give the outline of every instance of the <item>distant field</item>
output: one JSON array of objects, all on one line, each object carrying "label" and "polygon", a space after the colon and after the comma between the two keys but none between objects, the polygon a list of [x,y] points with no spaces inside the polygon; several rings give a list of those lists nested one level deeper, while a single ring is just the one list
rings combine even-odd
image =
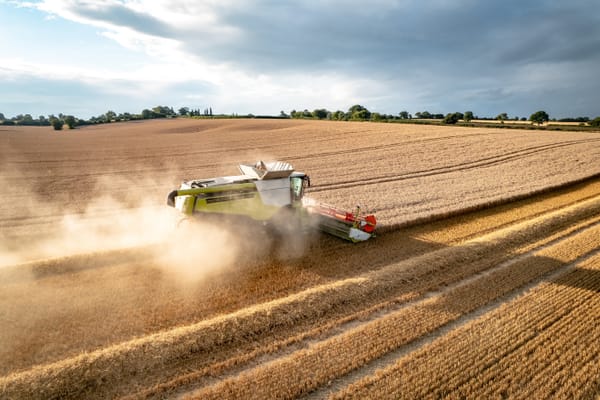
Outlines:
[{"label": "distant field", "polygon": [[[414,398],[427,397],[596,398],[600,387],[600,133],[533,131],[415,125],[286,120],[202,120],[174,119],[112,124],[59,132],[46,128],[0,127],[0,182],[3,189],[0,219],[0,397],[15,398],[325,398]],[[378,215],[379,237],[355,246],[318,233],[301,237],[304,256],[291,258],[272,250],[270,241],[251,227],[227,228],[201,223],[188,236],[174,230],[174,211],[165,205],[166,195],[184,179],[237,174],[236,164],[260,159],[288,161],[312,177],[309,197],[351,210],[358,204]]]}]

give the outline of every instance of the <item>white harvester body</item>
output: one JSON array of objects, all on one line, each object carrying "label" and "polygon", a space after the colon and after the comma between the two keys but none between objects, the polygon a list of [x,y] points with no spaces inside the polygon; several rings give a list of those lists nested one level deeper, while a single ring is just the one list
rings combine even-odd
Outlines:
[{"label": "white harvester body", "polygon": [[305,173],[295,171],[291,164],[279,161],[267,162],[260,161],[254,164],[239,164],[241,175],[184,181],[178,190],[174,190],[169,194],[167,203],[187,215],[207,213],[245,216],[255,220],[267,222],[272,219],[284,209],[289,211],[290,218],[297,218],[308,226],[317,226],[322,230],[335,236],[354,242],[364,241],[373,236],[376,223],[374,215],[361,216],[358,206],[355,212],[346,212],[331,206],[325,205],[304,197],[304,191],[310,184],[310,179]]}]

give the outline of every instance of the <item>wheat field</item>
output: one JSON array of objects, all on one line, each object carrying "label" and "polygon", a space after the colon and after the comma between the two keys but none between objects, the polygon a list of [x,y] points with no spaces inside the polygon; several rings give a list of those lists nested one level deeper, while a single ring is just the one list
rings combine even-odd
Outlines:
[{"label": "wheat field", "polygon": [[[548,132],[417,125],[284,120],[202,120],[180,119],[112,124],[59,132],[41,128],[0,127],[2,201],[0,208],[0,398],[282,398],[596,398],[600,393],[599,348],[600,254],[600,134],[585,132]],[[356,246],[316,232],[293,237],[300,254],[285,254],[258,226],[225,226],[213,220],[199,222],[183,235],[175,226],[176,214],[165,204],[166,194],[185,179],[237,174],[236,164],[261,159],[287,161],[312,177],[308,197],[351,210],[358,204],[378,217],[378,237]]]}]

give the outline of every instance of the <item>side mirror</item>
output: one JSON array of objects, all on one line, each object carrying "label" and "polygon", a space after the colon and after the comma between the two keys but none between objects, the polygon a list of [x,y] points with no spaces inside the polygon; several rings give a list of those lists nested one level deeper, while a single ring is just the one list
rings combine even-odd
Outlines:
[{"label": "side mirror", "polygon": [[305,175],[303,179],[303,183],[304,187],[310,187],[310,177],[307,175]]}]

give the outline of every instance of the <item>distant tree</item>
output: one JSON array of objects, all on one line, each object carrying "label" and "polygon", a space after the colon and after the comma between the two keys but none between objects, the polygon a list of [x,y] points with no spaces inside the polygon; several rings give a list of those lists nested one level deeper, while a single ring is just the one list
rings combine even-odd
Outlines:
[{"label": "distant tree", "polygon": [[590,126],[595,127],[600,127],[600,115],[589,122]]},{"label": "distant tree", "polygon": [[521,121],[525,121],[528,120],[524,117],[521,117],[520,120]]},{"label": "distant tree", "polygon": [[589,117],[579,117],[575,118],[564,118],[557,120],[560,122],[581,122],[585,123],[590,121]]},{"label": "distant tree", "polygon": [[74,129],[76,125],[76,121],[75,117],[71,115],[67,115],[64,120],[64,124],[65,122],[69,128],[70,129]]},{"label": "distant tree", "polygon": [[182,116],[187,116],[189,112],[189,108],[187,107],[181,107],[178,111],[179,115]]},{"label": "distant tree", "polygon": [[380,120],[384,119],[384,115],[383,117],[380,113],[374,112],[372,114],[371,112],[370,120],[373,121],[382,121]]},{"label": "distant tree", "polygon": [[409,119],[409,113],[406,111],[402,111],[399,113],[400,119]]},{"label": "distant tree", "polygon": [[281,109],[279,117],[282,118],[289,118],[288,114],[284,113],[286,112],[282,110]]},{"label": "distant tree", "polygon": [[33,118],[30,114],[27,114],[18,116],[20,118],[17,118],[19,126],[20,125],[28,125],[26,126],[36,125],[36,123]]},{"label": "distant tree", "polygon": [[456,124],[461,118],[462,114],[457,112],[455,113],[450,113],[445,116],[442,121],[442,123],[447,124]]},{"label": "distant tree", "polygon": [[371,114],[369,110],[362,106],[357,104],[350,107],[348,111],[349,117],[349,119],[354,120],[369,120],[371,116]]},{"label": "distant tree", "polygon": [[144,109],[141,114],[143,119],[149,119],[153,117],[153,115],[152,111],[148,109]]},{"label": "distant tree", "polygon": [[127,112],[123,113],[121,113],[117,118],[122,121],[128,121],[132,119],[133,118],[131,114]]},{"label": "distant tree", "polygon": [[545,122],[549,121],[549,116],[545,111],[541,110],[531,114],[531,115],[529,119],[531,122],[536,123],[539,125],[543,124]]},{"label": "distant tree", "polygon": [[327,116],[328,111],[325,109],[315,109],[314,111],[313,109],[312,115],[314,118],[321,119],[325,119]]},{"label": "distant tree", "polygon": [[332,115],[332,119],[337,121],[341,121],[346,119],[346,113],[340,110],[336,110]]},{"label": "distant tree", "polygon": [[418,112],[414,115],[418,118],[421,119],[429,119],[433,118],[433,116],[430,112],[426,111],[422,111],[424,112]]},{"label": "distant tree", "polygon": [[463,120],[466,122],[471,122],[469,121],[473,120],[473,112],[471,111],[466,111],[463,116]]},{"label": "distant tree", "polygon": [[52,127],[53,125],[54,130],[62,130],[64,124],[63,120],[56,118],[54,118],[51,122]]},{"label": "distant tree", "polygon": [[117,115],[114,111],[110,110],[104,114],[104,119],[105,117],[106,122],[110,122],[116,119]]},{"label": "distant tree", "polygon": [[169,107],[163,106],[157,106],[152,108],[152,118],[163,118],[170,114],[170,111]]},{"label": "distant tree", "polygon": [[0,120],[5,120],[6,119],[3,113],[0,113]]},{"label": "distant tree", "polygon": [[500,121],[503,122],[506,120],[508,120],[508,116],[507,113],[500,113],[502,114],[498,114],[495,119]]}]

